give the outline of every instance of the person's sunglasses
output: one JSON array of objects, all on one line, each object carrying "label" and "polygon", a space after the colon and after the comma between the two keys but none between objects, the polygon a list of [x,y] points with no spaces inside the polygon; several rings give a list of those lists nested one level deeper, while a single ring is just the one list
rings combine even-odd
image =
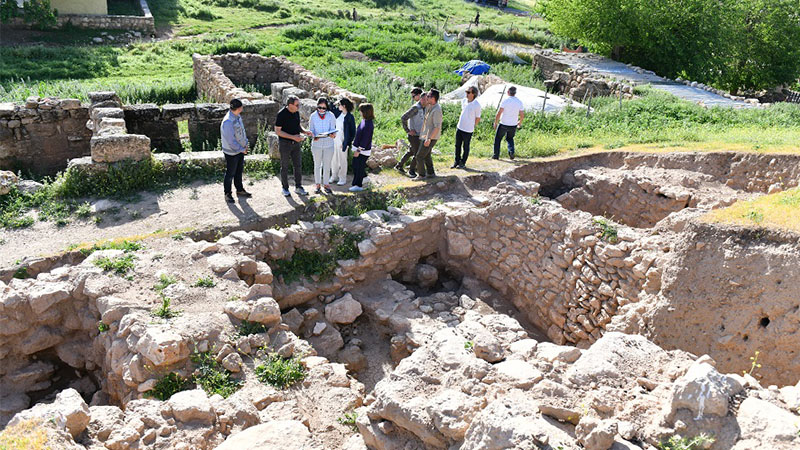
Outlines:
[{"label": "person's sunglasses", "polygon": [[318,106],[317,109],[322,111],[326,111],[327,109],[326,107]]}]

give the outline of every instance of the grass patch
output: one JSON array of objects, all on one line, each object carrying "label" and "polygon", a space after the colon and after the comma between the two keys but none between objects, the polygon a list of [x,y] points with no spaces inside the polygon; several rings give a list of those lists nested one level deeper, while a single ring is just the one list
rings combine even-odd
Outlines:
[{"label": "grass patch", "polygon": [[400,189],[387,192],[368,190],[361,195],[355,196],[349,196],[342,199],[333,199],[327,202],[318,204],[314,217],[314,221],[321,221],[328,217],[336,215],[344,217],[358,218],[360,215],[372,210],[386,210],[390,207],[401,208],[406,204],[407,200],[402,190]]},{"label": "grass patch", "polygon": [[284,389],[305,378],[306,370],[297,357],[287,358],[274,354],[269,354],[263,364],[255,367],[255,372],[259,381],[280,389]]},{"label": "grass patch", "polygon": [[131,253],[143,249],[144,245],[139,242],[133,241],[123,240],[121,241],[109,241],[98,244],[96,243],[87,248],[82,248],[79,250],[82,255],[87,256],[99,250],[122,250],[126,253]]},{"label": "grass patch", "polygon": [[796,231],[800,231],[800,188],[795,188],[783,192],[762,196],[753,200],[739,201],[728,207],[711,211],[703,217],[708,222],[730,224],[744,226],[757,226]]},{"label": "grass patch", "polygon": [[177,317],[181,312],[180,310],[172,309],[171,306],[171,299],[161,294],[160,296],[162,301],[161,305],[157,308],[152,311],[152,314],[157,317],[167,320],[171,318]]},{"label": "grass patch", "polygon": [[207,393],[209,397],[215,394],[219,394],[225,399],[237,391],[242,386],[242,381],[234,379],[231,372],[221,366],[210,352],[204,352],[200,353],[194,353],[191,357],[192,362],[197,366],[192,379],[200,387]]},{"label": "grass patch", "polygon": [[131,254],[127,254],[113,258],[103,257],[99,258],[94,261],[94,264],[105,271],[109,271],[119,275],[125,275],[134,268],[135,264],[134,265],[135,256]]},{"label": "grass patch", "polygon": [[238,325],[237,331],[240,336],[247,336],[255,334],[266,333],[269,329],[266,325],[256,322],[252,322],[244,320]]},{"label": "grass patch", "polygon": [[145,392],[145,397],[153,398],[164,401],[168,400],[174,394],[181,391],[188,390],[191,386],[191,381],[180,376],[174,372],[170,372],[159,379],[152,390]]},{"label": "grass patch", "polygon": [[47,448],[48,434],[40,420],[34,419],[29,419],[20,422],[12,426],[7,427],[0,432],[0,449],[5,450],[16,450],[43,449]]},{"label": "grass patch", "polygon": [[194,287],[212,288],[216,286],[216,282],[214,280],[211,276],[207,276],[205,277],[201,277],[195,282]]},{"label": "grass patch", "polygon": [[601,239],[613,244],[618,241],[618,229],[616,225],[607,219],[603,218],[594,218],[593,222],[599,231],[599,236]]}]

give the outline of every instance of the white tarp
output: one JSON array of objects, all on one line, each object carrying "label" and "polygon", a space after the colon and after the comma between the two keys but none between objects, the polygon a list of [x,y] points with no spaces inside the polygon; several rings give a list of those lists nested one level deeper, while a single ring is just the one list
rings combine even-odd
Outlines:
[{"label": "white tarp", "polygon": [[497,109],[502,97],[503,99],[507,97],[506,89],[512,85],[517,87],[517,91],[515,95],[523,103],[525,112],[531,111],[540,112],[544,103],[545,107],[544,111],[548,113],[559,113],[569,105],[575,108],[585,108],[586,106],[578,102],[573,101],[554,94],[547,94],[546,103],[544,99],[545,92],[541,90],[525,86],[510,84],[500,84],[488,87],[486,91],[480,95],[477,99],[483,109]]},{"label": "white tarp", "polygon": [[[541,112],[543,102],[545,105],[545,112],[550,113],[558,113],[569,105],[575,108],[585,108],[586,106],[578,102],[569,100],[555,94],[548,94],[546,102],[544,102],[544,96],[545,92],[538,89],[525,86],[508,83],[489,86],[477,99],[480,104],[482,109],[497,109],[502,97],[504,99],[507,95],[505,92],[508,87],[517,86],[517,92],[515,96],[521,100],[524,106],[525,112]],[[470,86],[477,85],[478,77],[472,77],[459,88],[444,95],[442,99],[442,103],[460,103],[462,99],[466,98],[466,89]]]}]

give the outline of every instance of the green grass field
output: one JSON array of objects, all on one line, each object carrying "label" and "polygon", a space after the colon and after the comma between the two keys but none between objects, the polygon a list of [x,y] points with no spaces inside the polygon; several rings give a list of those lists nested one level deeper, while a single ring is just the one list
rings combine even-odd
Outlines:
[{"label": "green grass field", "polygon": [[[0,101],[22,101],[29,95],[85,98],[88,91],[99,89],[116,89],[125,103],[174,103],[199,101],[192,81],[191,53],[216,54],[241,51],[272,55],[285,55],[350,90],[366,95],[377,107],[376,141],[388,144],[403,136],[398,117],[408,107],[409,95],[390,83],[389,76],[375,73],[381,66],[417,85],[446,92],[459,86],[460,78],[451,72],[469,59],[483,59],[493,64],[493,72],[508,81],[541,88],[541,79],[527,66],[515,66],[490,49],[474,50],[441,40],[442,30],[452,31],[473,19],[477,5],[457,0],[432,1],[372,0],[368,1],[318,0],[296,4],[266,0],[164,0],[151,4],[159,29],[177,37],[151,42],[93,46],[79,43],[81,38],[90,40],[91,32],[53,32],[43,37],[44,44],[0,48]],[[558,116],[529,116],[517,136],[517,154],[522,157],[547,156],[561,151],[594,147],[613,148],[629,145],[656,144],[666,146],[707,142],[739,148],[764,149],[796,146],[800,139],[800,107],[785,104],[764,110],[741,111],[705,109],[659,92],[639,89],[640,98],[623,102],[621,107],[611,98],[594,100],[595,111],[588,119],[582,112],[570,111]],[[505,14],[495,9],[480,8],[482,29],[503,34],[507,38],[533,39],[544,36],[550,40],[546,22]],[[484,118],[473,140],[473,156],[491,155],[493,111],[484,111]],[[445,132],[438,146],[440,161],[450,161],[458,107],[445,107]],[[359,50],[371,59],[362,63],[343,59],[342,52]],[[361,20],[354,22],[347,18],[355,7]]]}]

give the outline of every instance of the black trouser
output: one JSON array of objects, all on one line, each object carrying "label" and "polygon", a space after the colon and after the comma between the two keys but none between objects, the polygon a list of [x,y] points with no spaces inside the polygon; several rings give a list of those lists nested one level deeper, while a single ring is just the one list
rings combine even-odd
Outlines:
[{"label": "black trouser", "polygon": [[499,159],[500,151],[500,145],[503,138],[505,136],[507,142],[509,157],[513,157],[515,152],[514,137],[517,130],[517,126],[509,126],[500,124],[496,131],[494,143],[494,157]]},{"label": "black trouser", "polygon": [[353,177],[352,185],[355,186],[363,187],[362,184],[363,180],[366,176],[366,163],[369,155],[358,154],[360,156],[354,157],[352,163],[354,176]]},{"label": "black trouser", "polygon": [[301,143],[290,140],[279,138],[279,149],[281,161],[281,180],[283,189],[289,190],[288,175],[289,165],[290,159],[293,166],[294,173],[295,187],[298,188],[302,187],[301,156]]},{"label": "black trouser", "polygon": [[420,140],[418,135],[408,135],[409,146],[410,145],[409,149],[402,157],[398,164],[402,169],[406,162],[410,159],[412,159],[411,170],[414,171],[415,165],[413,158],[415,156],[420,144]]},{"label": "black trouser", "polygon": [[232,181],[239,193],[245,190],[243,186],[242,178],[244,163],[244,153],[239,153],[235,155],[224,154],[226,162],[226,170],[224,178],[224,192],[227,196],[232,194],[231,186]]},{"label": "black trouser", "polygon": [[[469,155],[471,138],[473,133],[466,132],[459,129],[457,129],[455,140],[455,165],[464,165]],[[464,151],[463,154],[463,158],[461,153],[462,143]]]}]

